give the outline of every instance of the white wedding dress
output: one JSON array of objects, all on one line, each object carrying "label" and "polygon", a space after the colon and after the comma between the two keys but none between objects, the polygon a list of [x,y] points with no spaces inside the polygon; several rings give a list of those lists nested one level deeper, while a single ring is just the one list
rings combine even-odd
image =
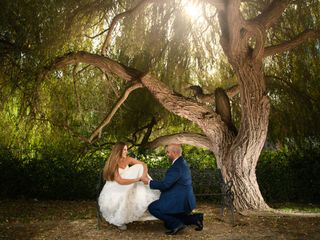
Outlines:
[{"label": "white wedding dress", "polygon": [[[151,190],[147,184],[146,186],[143,182],[139,182],[127,185],[121,185],[114,181],[106,181],[106,182],[101,192],[98,200],[100,211],[107,222],[117,226],[121,226],[134,221],[138,221],[155,220],[156,218],[149,213],[147,209],[149,204],[155,200],[159,199],[160,194],[160,190]],[[139,164],[136,164],[130,167],[128,166],[124,169],[119,168],[119,173],[122,178],[129,179],[133,179],[142,176],[143,172],[143,165]]]}]

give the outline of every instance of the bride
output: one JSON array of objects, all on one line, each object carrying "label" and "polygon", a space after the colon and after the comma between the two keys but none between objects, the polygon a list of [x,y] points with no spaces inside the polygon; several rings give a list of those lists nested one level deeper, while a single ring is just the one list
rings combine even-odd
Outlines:
[{"label": "bride", "polygon": [[135,221],[139,221],[152,220],[156,219],[147,210],[149,204],[159,198],[160,194],[160,190],[152,190],[139,179],[148,176],[148,172],[147,165],[144,163],[131,157],[127,156],[127,145],[121,142],[114,145],[110,155],[104,166],[103,173],[103,177],[106,182],[102,190],[98,199],[98,203],[100,208],[100,212],[107,222],[117,226],[122,230],[126,230],[126,224]]}]

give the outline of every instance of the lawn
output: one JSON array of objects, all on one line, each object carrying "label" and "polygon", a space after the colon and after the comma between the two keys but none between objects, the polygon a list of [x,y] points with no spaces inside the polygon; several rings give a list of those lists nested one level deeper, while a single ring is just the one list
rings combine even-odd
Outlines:
[{"label": "lawn", "polygon": [[[274,208],[285,209],[284,211],[261,212],[248,215],[244,215],[236,214],[236,226],[231,226],[227,215],[224,222],[219,219],[219,206],[209,202],[200,202],[196,211],[205,213],[204,227],[203,231],[199,232],[195,231],[193,226],[189,226],[176,236],[166,236],[164,233],[165,230],[161,221],[136,222],[129,224],[127,231],[122,231],[107,223],[103,223],[100,230],[97,229],[95,210],[95,203],[92,201],[57,201],[17,200],[2,200],[0,203],[0,239],[43,239],[56,240],[61,239],[65,240],[74,239],[171,239],[242,239],[301,239],[312,240],[320,239],[320,219],[319,206],[309,205],[304,206],[300,205],[287,204],[273,205]],[[286,209],[292,209],[290,212]]]}]

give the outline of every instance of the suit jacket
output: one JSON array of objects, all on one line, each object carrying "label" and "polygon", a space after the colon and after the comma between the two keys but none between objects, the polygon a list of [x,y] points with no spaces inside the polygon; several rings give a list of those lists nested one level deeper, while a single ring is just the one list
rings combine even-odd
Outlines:
[{"label": "suit jacket", "polygon": [[161,181],[150,180],[150,189],[157,189],[161,191],[159,202],[161,212],[166,213],[188,213],[192,211],[196,206],[195,194],[193,193],[191,171],[187,163],[183,157],[179,157],[171,166],[167,171],[163,180]]}]

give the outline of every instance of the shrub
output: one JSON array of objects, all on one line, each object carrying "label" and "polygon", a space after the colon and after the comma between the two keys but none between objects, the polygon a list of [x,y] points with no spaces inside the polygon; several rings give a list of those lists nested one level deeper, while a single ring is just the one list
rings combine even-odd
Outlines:
[{"label": "shrub", "polygon": [[266,151],[261,154],[257,167],[257,177],[261,192],[267,202],[282,202],[286,201],[301,202],[314,202],[312,203],[320,202],[320,178],[319,174],[320,168],[320,151],[319,147],[305,148],[296,149],[289,152],[287,150],[275,152],[273,151]]},{"label": "shrub", "polygon": [[[59,153],[57,149],[50,150],[42,149],[41,154],[28,154],[18,155],[9,150],[2,148],[0,152],[0,198],[19,198],[58,199],[93,199],[96,195],[96,188],[105,160],[109,153],[97,152],[78,157],[70,151],[66,153],[65,149]],[[267,202],[309,202],[316,203],[320,202],[320,160],[320,147],[314,147],[288,151],[265,151],[261,154],[256,173],[261,192]],[[214,156],[206,150],[188,147],[184,147],[184,155],[190,165],[193,177],[193,185],[196,193],[205,193],[217,191],[213,173],[216,166]],[[156,179],[161,179],[170,165],[163,150],[147,153],[145,155],[132,151],[131,154],[148,164],[150,175]]]}]

